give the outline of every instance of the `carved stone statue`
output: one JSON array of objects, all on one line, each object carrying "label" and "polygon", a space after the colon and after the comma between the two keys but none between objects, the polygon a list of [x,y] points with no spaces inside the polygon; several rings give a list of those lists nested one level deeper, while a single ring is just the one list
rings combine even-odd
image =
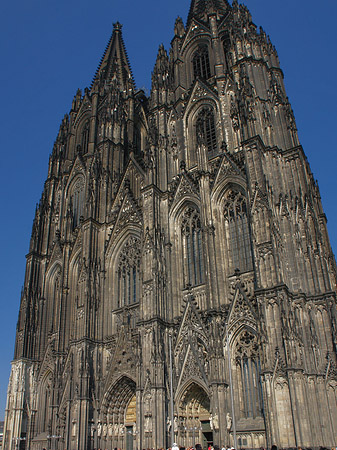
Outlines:
[{"label": "carved stone statue", "polygon": [[105,422],[103,425],[103,431],[102,429],[103,433],[103,437],[106,437],[107,435],[107,425]]},{"label": "carved stone statue", "polygon": [[76,435],[76,422],[75,418],[72,422],[72,436],[75,437]]},{"label": "carved stone statue", "polygon": [[113,435],[113,425],[114,424],[110,423],[108,425],[108,433],[109,437],[112,437]]},{"label": "carved stone statue", "polygon": [[166,421],[167,427],[167,431],[170,432],[172,425],[171,421],[169,417],[167,417],[167,423]]},{"label": "carved stone statue", "polygon": [[101,422],[98,422],[97,427],[97,436],[100,437],[101,437],[102,433],[102,426]]},{"label": "carved stone statue", "polygon": [[229,413],[230,412],[227,412],[226,419],[226,425],[227,431],[230,431],[232,426],[232,419]]},{"label": "carved stone statue", "polygon": [[174,419],[174,433],[178,433],[179,429],[179,421],[177,416],[175,416]]},{"label": "carved stone statue", "polygon": [[152,416],[149,415],[145,417],[145,421],[144,428],[145,432],[148,433],[152,432]]},{"label": "carved stone statue", "polygon": [[213,426],[214,430],[218,430],[219,428],[219,420],[218,415],[216,412],[213,416]]}]

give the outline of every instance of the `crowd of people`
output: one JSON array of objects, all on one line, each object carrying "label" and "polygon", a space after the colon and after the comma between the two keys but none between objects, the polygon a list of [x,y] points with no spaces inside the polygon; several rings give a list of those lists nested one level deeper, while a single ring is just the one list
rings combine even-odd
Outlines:
[{"label": "crowd of people", "polygon": [[[270,450],[327,450],[337,450],[337,447],[333,447],[329,448],[324,446],[316,447],[313,449],[309,447],[297,447],[279,448],[275,445],[272,445]],[[141,450],[205,450],[200,444],[196,444],[195,447],[189,447],[179,446],[175,444],[167,449],[161,448],[157,449],[151,448],[145,448]],[[209,445],[207,450],[220,450],[220,446],[216,446]],[[233,446],[222,446],[221,450],[236,450]],[[92,450],[107,450],[109,449],[94,448]],[[269,450],[263,447],[262,446],[259,450]],[[115,448],[112,450],[125,450],[120,448]],[[240,447],[240,450],[251,450]],[[46,450],[46,448],[41,449]]]}]

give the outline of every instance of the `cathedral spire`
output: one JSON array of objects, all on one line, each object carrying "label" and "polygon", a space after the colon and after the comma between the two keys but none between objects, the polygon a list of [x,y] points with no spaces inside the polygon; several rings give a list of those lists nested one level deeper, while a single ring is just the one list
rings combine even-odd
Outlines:
[{"label": "cathedral spire", "polygon": [[113,24],[113,32],[95,75],[92,86],[106,82],[106,83],[110,83],[113,79],[117,81],[121,89],[132,86],[134,88],[134,81],[124,42],[122,35],[122,24],[118,22]]},{"label": "cathedral spire", "polygon": [[220,16],[224,16],[230,7],[230,5],[227,0],[192,0],[188,16],[187,23],[187,27],[193,18],[204,21],[207,19],[207,15],[211,13],[216,13]]}]

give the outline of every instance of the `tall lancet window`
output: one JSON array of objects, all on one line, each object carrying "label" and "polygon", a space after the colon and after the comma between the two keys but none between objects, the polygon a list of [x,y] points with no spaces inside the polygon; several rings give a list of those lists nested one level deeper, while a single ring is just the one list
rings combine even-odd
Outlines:
[{"label": "tall lancet window", "polygon": [[200,45],[197,50],[194,54],[192,60],[194,77],[196,78],[200,78],[204,80],[206,80],[211,77],[210,65],[209,56],[207,45]]},{"label": "tall lancet window", "polygon": [[204,108],[198,115],[196,123],[196,129],[197,139],[198,145],[203,145],[206,147],[208,154],[208,158],[211,158],[217,154],[217,144],[215,123],[213,111],[209,108]]},{"label": "tall lancet window", "polygon": [[195,286],[204,283],[205,276],[204,275],[204,258],[202,244],[202,233],[200,215],[196,208],[188,207],[183,216],[181,229],[183,246],[183,257],[184,277],[185,285]]},{"label": "tall lancet window", "polygon": [[87,121],[84,126],[82,131],[81,138],[81,144],[82,152],[83,154],[87,153],[88,149],[89,141],[89,121]]},{"label": "tall lancet window", "polygon": [[80,218],[83,214],[84,208],[84,181],[83,177],[78,177],[73,184],[71,188],[71,207],[73,214],[73,222],[74,228],[78,226],[80,222]]},{"label": "tall lancet window", "polygon": [[140,267],[141,259],[140,240],[135,237],[131,237],[124,246],[119,256],[117,274],[118,291],[117,302],[117,308],[119,308],[127,305],[131,305],[139,301],[140,293]]},{"label": "tall lancet window", "polygon": [[239,402],[240,406],[239,410],[243,412],[244,418],[252,417],[253,418],[262,416],[262,400],[260,380],[260,363],[257,339],[257,336],[245,329],[238,337],[234,351],[236,375],[237,389],[239,396]]},{"label": "tall lancet window", "polygon": [[242,272],[252,270],[253,265],[252,260],[252,254],[250,232],[248,220],[247,205],[245,197],[239,192],[229,191],[226,196],[226,200],[224,206],[224,214],[225,224],[229,254],[230,265],[233,272],[238,269]]},{"label": "tall lancet window", "polygon": [[61,297],[61,275],[60,271],[58,271],[55,276],[53,281],[52,294],[52,306],[54,311],[53,312],[53,319],[52,332],[57,332],[59,327],[58,328],[61,310],[60,312],[61,303],[60,305]]}]

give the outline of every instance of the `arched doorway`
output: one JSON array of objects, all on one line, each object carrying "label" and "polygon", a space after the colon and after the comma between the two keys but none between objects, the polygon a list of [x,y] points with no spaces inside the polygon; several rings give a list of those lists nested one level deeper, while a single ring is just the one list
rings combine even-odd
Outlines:
[{"label": "arched doorway", "polygon": [[174,426],[175,436],[180,445],[187,447],[194,447],[198,443],[202,445],[203,449],[207,449],[209,445],[213,445],[213,434],[210,421],[210,399],[206,392],[200,385],[193,381],[183,392],[178,402],[177,414],[174,419],[175,421]]},{"label": "arched doorway", "polygon": [[121,448],[128,450],[133,450],[136,437],[136,383],[128,377],[124,376],[111,386],[104,398],[102,406],[102,422],[100,427],[101,431],[97,431],[98,443],[97,441],[98,448],[104,448],[108,449]]}]

